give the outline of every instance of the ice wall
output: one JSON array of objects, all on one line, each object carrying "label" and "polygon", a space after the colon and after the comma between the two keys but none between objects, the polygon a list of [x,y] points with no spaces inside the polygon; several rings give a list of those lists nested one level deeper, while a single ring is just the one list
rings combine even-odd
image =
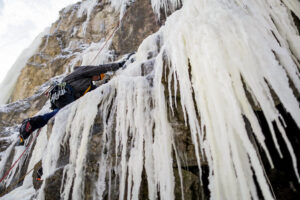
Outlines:
[{"label": "ice wall", "polygon": [[[294,160],[295,176],[299,178],[294,153],[286,136],[272,97],[270,87],[274,90],[287,111],[291,113],[299,127],[299,105],[288,83],[289,76],[299,91],[299,74],[296,61],[291,54],[299,50],[290,47],[288,42],[292,37],[299,38],[290,20],[288,10],[277,1],[265,1],[248,4],[244,2],[232,1],[185,1],[182,8],[169,17],[164,27],[156,34],[146,39],[137,52],[136,62],[128,65],[126,70],[120,72],[107,84],[78,102],[85,102],[76,109],[89,109],[90,101],[99,104],[101,119],[109,119],[104,130],[103,141],[108,142],[115,140],[117,152],[121,153],[119,172],[120,179],[119,198],[138,199],[142,170],[145,166],[150,199],[156,199],[158,190],[161,199],[174,199],[174,179],[172,151],[176,150],[173,140],[174,133],[167,119],[167,111],[164,90],[168,89],[170,93],[179,92],[186,119],[191,131],[199,166],[201,165],[200,154],[206,154],[210,169],[210,187],[212,199],[259,199],[253,176],[256,176],[260,188],[265,199],[274,199],[264,173],[263,167],[247,133],[243,116],[249,120],[255,135],[260,144],[265,150],[272,165],[272,159],[264,142],[264,136],[246,95],[244,84],[254,100],[264,113],[270,126],[274,120],[280,129]],[[74,120],[77,128],[80,120],[85,133],[68,144],[79,144],[71,155],[79,154],[78,158],[72,157],[72,167],[65,169],[68,176],[66,180],[67,189],[62,194],[69,194],[73,178],[75,180],[73,198],[84,198],[83,193],[82,153],[86,155],[88,135],[84,128],[92,125],[90,121],[82,122],[84,113],[74,111],[68,123],[68,131],[72,130]],[[111,163],[104,153],[99,158],[100,168],[95,199],[103,198],[105,189],[106,169]],[[141,76],[140,66],[147,60],[150,51],[157,56],[150,61],[154,63],[154,71],[148,76]],[[174,91],[163,86],[161,82],[165,68],[169,68],[167,76],[170,84],[177,83]],[[113,134],[113,120],[116,120],[115,138],[111,138]],[[160,47],[155,47],[156,41],[161,41]],[[93,111],[92,120],[97,115]],[[278,139],[274,136],[275,144]],[[281,148],[277,146],[279,154]],[[63,196],[66,200],[70,196]]]},{"label": "ice wall", "polygon": [[[273,199],[264,175],[263,168],[246,132],[243,116],[248,118],[257,139],[268,155],[268,151],[265,147],[263,135],[246,95],[243,85],[243,81],[255,101],[261,108],[267,120],[273,134],[274,143],[277,142],[271,122],[275,121],[280,130],[294,160],[294,172],[299,180],[295,156],[283,129],[284,124],[279,121],[281,117],[275,106],[271,93],[270,88],[275,92],[286,109],[293,117],[299,128],[300,124],[300,113],[299,104],[289,85],[288,77],[293,81],[298,91],[300,85],[297,59],[299,48],[291,45],[291,38],[300,38],[293,25],[287,8],[279,1],[257,1],[249,3],[245,1],[220,1],[185,1],[181,10],[169,17],[163,32],[164,43],[163,50],[171,64],[169,77],[173,77],[179,84],[179,91],[181,95],[181,102],[187,117],[195,145],[197,151],[204,152],[207,156],[210,168],[210,186],[212,199],[245,199],[258,198],[253,177],[253,169],[265,199]],[[197,118],[198,114],[201,119],[201,125]],[[281,147],[277,146],[279,153]]]},{"label": "ice wall", "polygon": [[[284,107],[300,128],[300,113],[299,104],[290,87],[289,80],[295,85],[294,90],[300,91],[299,66],[300,46],[292,43],[299,40],[299,35],[293,24],[289,9],[278,0],[259,0],[250,2],[241,0],[206,0],[200,1],[184,0],[181,9],[173,13],[159,31],[145,39],[139,48],[133,63],[127,63],[126,69],[120,69],[109,82],[71,104],[57,114],[50,138],[44,138],[42,143],[48,145],[33,155],[34,160],[43,152],[44,179],[52,175],[57,168],[61,148],[70,146],[69,164],[64,167],[63,186],[61,190],[61,199],[84,199],[86,160],[92,129],[97,116],[102,119],[103,129],[101,141],[103,148],[98,158],[99,168],[99,177],[93,189],[93,199],[102,199],[107,191],[111,197],[111,169],[115,170],[119,178],[119,199],[138,199],[143,167],[146,171],[149,199],[174,199],[174,182],[173,160],[180,166],[174,141],[175,133],[168,120],[167,109],[176,110],[177,106],[168,108],[167,101],[171,105],[180,103],[194,144],[199,170],[201,165],[201,157],[205,157],[209,165],[209,187],[212,199],[260,199],[256,186],[258,184],[264,199],[274,199],[261,162],[246,130],[244,116],[248,119],[258,143],[264,150],[272,166],[272,157],[266,147],[264,135],[245,90],[249,92],[252,99],[264,114],[270,127],[279,155],[281,150],[274,132],[272,122],[276,123],[293,159],[294,174],[299,181],[298,167],[295,155],[283,128],[285,124],[276,108],[270,89],[275,92]],[[153,8],[176,7],[180,1],[152,1]],[[85,63],[92,62],[95,54],[89,51],[74,59],[83,59]],[[114,145],[116,157],[114,163],[105,151]],[[180,93],[180,102],[165,97],[166,89],[170,96]],[[37,194],[39,199],[44,199],[45,181]],[[103,59],[109,60],[110,52],[107,50]],[[116,2],[122,7],[127,1]],[[25,182],[22,187],[29,188],[29,183]],[[162,83],[162,79],[167,80],[167,86]],[[142,66],[146,69],[147,73],[142,72]]]},{"label": "ice wall", "polygon": [[296,16],[298,16],[299,19],[300,17],[300,2],[296,0],[289,0],[291,1],[287,0],[285,0],[283,1],[286,6],[291,10],[293,11]]},{"label": "ice wall", "polygon": [[43,36],[44,36],[49,33],[49,28],[46,28],[45,30],[36,37],[29,47],[24,50],[23,51],[18,58],[11,68],[8,72],[5,78],[0,85],[1,94],[0,95],[0,105],[8,103],[8,101],[13,91],[17,81],[19,74],[22,69],[26,64],[28,59],[36,53],[38,49],[41,42]]}]

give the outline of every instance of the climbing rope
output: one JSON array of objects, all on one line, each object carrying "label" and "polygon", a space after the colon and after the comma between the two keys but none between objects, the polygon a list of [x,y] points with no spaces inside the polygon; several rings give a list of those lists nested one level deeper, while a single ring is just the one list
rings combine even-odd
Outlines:
[{"label": "climbing rope", "polygon": [[108,40],[107,38],[104,44],[100,49],[99,51],[91,62],[91,65],[95,60],[96,58],[101,52],[107,44],[107,43],[112,37],[118,29],[120,24],[120,21],[119,21],[108,38]]},{"label": "climbing rope", "polygon": [[112,37],[118,29],[120,27],[121,23],[127,14],[128,12],[131,8],[131,5],[126,11],[124,15],[122,17],[118,22],[117,24],[108,38],[108,40],[107,38],[104,44],[100,49],[99,51],[94,58],[91,63],[92,65],[93,63],[98,55],[99,55],[104,48],[107,44],[107,43]]},{"label": "climbing rope", "polygon": [[[4,175],[0,180],[0,183],[8,176],[11,171],[20,160],[25,153],[29,148],[29,147],[34,140],[36,140],[41,130],[42,129],[39,129],[34,139],[32,139],[28,145],[27,145],[25,149],[19,157],[13,164],[10,168]],[[117,24],[114,28],[112,32],[106,40],[104,44],[100,49],[93,59],[91,63],[93,63],[98,55],[99,55],[107,44],[108,42],[116,32],[120,26],[123,19],[126,15],[129,12],[126,12],[123,16],[118,22]],[[25,178],[34,168],[33,168],[30,170],[23,176],[14,184],[12,185],[6,190],[2,193],[0,195],[1,196],[9,192],[9,189],[12,188]],[[47,93],[50,87],[49,87],[46,91],[41,94],[43,94]],[[128,11],[131,7],[129,7]]]},{"label": "climbing rope", "polygon": [[[107,39],[106,39],[104,44],[100,49],[93,59],[90,63],[93,64],[93,63],[98,56],[102,51],[107,44],[108,42],[116,32],[120,26],[123,19],[126,15],[129,12],[126,12],[121,19],[122,20],[119,20],[117,24],[114,28],[112,32]],[[41,96],[45,96],[44,95],[48,96],[50,94],[48,94],[49,92],[52,88],[52,86],[49,87],[43,92]],[[130,6],[128,10],[131,8]]]},{"label": "climbing rope", "polygon": [[42,129],[39,129],[35,137],[35,138],[32,139],[26,147],[25,149],[19,157],[13,164],[10,168],[4,175],[0,180],[0,183],[8,176],[10,172],[20,160],[25,153],[29,148],[29,147],[33,141],[37,138],[41,130]]},{"label": "climbing rope", "polygon": [[33,171],[35,167],[34,167],[30,170],[17,181],[12,185],[8,187],[5,191],[0,194],[0,198],[1,197],[6,194],[10,192],[18,183],[25,179],[25,178],[29,173]]}]

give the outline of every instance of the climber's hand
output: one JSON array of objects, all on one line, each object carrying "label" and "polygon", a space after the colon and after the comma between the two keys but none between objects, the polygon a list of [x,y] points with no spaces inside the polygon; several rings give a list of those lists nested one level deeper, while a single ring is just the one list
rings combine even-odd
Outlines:
[{"label": "climber's hand", "polygon": [[130,63],[134,62],[135,59],[132,57],[135,53],[136,52],[131,52],[133,53],[128,54],[124,60],[119,63],[120,67],[122,67],[122,69],[125,69],[126,67],[126,62],[129,61]]}]

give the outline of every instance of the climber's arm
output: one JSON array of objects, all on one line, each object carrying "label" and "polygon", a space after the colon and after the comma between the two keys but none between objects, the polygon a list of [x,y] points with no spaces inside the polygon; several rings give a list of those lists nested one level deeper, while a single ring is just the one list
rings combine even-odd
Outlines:
[{"label": "climber's arm", "polygon": [[90,77],[97,76],[101,74],[103,74],[110,71],[115,71],[122,67],[124,63],[122,62],[118,63],[115,63],[105,64],[97,66],[81,66],[85,69],[83,70],[81,70],[81,76]]}]

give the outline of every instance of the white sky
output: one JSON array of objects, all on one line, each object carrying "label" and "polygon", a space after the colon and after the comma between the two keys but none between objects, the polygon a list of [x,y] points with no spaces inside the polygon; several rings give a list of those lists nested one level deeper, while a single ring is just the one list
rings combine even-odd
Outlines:
[{"label": "white sky", "polygon": [[47,27],[57,20],[59,15],[59,10],[69,5],[81,1],[79,0],[0,0],[0,84],[5,76],[7,72],[14,63],[21,52],[27,47],[28,47],[35,37]]}]

